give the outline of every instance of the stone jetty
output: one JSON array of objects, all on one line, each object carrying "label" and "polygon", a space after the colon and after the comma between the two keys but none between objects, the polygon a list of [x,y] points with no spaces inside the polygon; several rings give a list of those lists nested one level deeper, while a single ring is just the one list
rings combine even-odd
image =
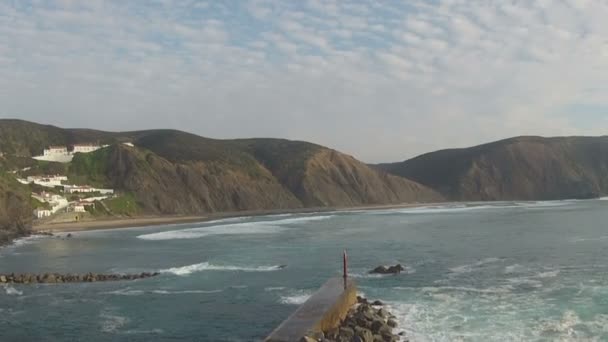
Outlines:
[{"label": "stone jetty", "polygon": [[149,273],[145,271],[144,273],[132,274],[99,274],[95,273],[77,274],[61,274],[55,273],[33,274],[17,274],[13,273],[9,274],[0,274],[0,284],[16,284],[57,283],[69,283],[92,282],[120,281],[142,279],[157,276],[161,273],[157,272]]},{"label": "stone jetty", "polygon": [[299,342],[394,342],[399,341],[406,342],[408,341],[403,332],[395,335],[394,331],[397,327],[397,323],[396,318],[385,309],[380,301],[369,302],[366,298],[361,297],[357,297],[358,304],[349,311],[347,315],[342,321],[340,326],[329,331],[312,334],[301,338]]}]

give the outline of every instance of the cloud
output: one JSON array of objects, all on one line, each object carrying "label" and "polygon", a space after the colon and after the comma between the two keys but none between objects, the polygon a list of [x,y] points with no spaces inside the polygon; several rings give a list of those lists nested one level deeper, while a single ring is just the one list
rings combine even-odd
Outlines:
[{"label": "cloud", "polygon": [[466,146],[515,135],[602,134],[605,120],[608,46],[607,3],[593,0],[494,1],[476,2],[453,0],[393,2],[363,1],[294,1],[260,0],[229,2],[188,0],[141,3],[118,1],[25,1],[0,3],[0,117],[14,117],[65,126],[121,130],[164,127],[182,129],[210,137],[225,138],[266,136],[308,140],[333,147],[370,162],[400,160],[438,148]]}]

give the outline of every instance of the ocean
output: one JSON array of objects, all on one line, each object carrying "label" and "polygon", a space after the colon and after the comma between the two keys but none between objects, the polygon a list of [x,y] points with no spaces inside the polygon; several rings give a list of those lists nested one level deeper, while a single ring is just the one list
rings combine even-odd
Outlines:
[{"label": "ocean", "polygon": [[[608,341],[608,200],[573,201],[465,203],[437,205],[416,208],[234,218],[202,223],[73,233],[73,237],[35,237],[19,240],[16,244],[0,249],[0,272],[117,273],[160,271],[160,276],[136,281],[50,285],[0,285],[0,341],[260,341],[329,278],[340,274],[343,249],[348,251],[351,275],[368,298],[385,301],[399,320],[399,331],[405,331],[410,341]],[[393,276],[368,275],[368,271],[377,265],[405,264],[406,272]]]}]

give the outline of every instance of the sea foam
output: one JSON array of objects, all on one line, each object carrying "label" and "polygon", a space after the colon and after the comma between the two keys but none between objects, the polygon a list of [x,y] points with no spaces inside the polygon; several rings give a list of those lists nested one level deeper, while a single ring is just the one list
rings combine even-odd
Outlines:
[{"label": "sea foam", "polygon": [[291,305],[300,305],[307,301],[313,294],[313,291],[297,290],[297,291],[293,291],[289,294],[280,297],[280,301],[282,304]]},{"label": "sea foam", "polygon": [[325,215],[323,216],[310,216],[290,218],[275,220],[237,223],[216,225],[178,230],[173,230],[155,233],[140,235],[136,237],[143,240],[156,240],[193,239],[216,235],[270,234],[280,232],[286,229],[285,226],[315,221],[324,220],[333,217],[333,215]]},{"label": "sea foam", "polygon": [[264,272],[277,271],[283,268],[279,265],[271,266],[264,266],[246,267],[242,266],[222,265],[214,265],[207,262],[204,262],[185,266],[176,267],[160,270],[161,273],[170,273],[176,275],[183,276],[191,274],[196,272],[207,271],[231,271],[254,272]]}]

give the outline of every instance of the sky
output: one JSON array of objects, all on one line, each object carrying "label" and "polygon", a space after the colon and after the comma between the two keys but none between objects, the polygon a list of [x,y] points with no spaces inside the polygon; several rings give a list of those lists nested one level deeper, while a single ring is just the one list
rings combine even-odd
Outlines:
[{"label": "sky", "polygon": [[174,0],[81,0],[0,0],[0,118],[16,118],[67,127],[83,127],[117,131],[156,128],[175,128],[213,138],[271,137],[310,141],[345,152],[367,162],[399,161],[437,149],[468,146],[518,135],[604,135],[608,126],[608,1],[600,0],[393,0],[236,0],[232,1]]}]

